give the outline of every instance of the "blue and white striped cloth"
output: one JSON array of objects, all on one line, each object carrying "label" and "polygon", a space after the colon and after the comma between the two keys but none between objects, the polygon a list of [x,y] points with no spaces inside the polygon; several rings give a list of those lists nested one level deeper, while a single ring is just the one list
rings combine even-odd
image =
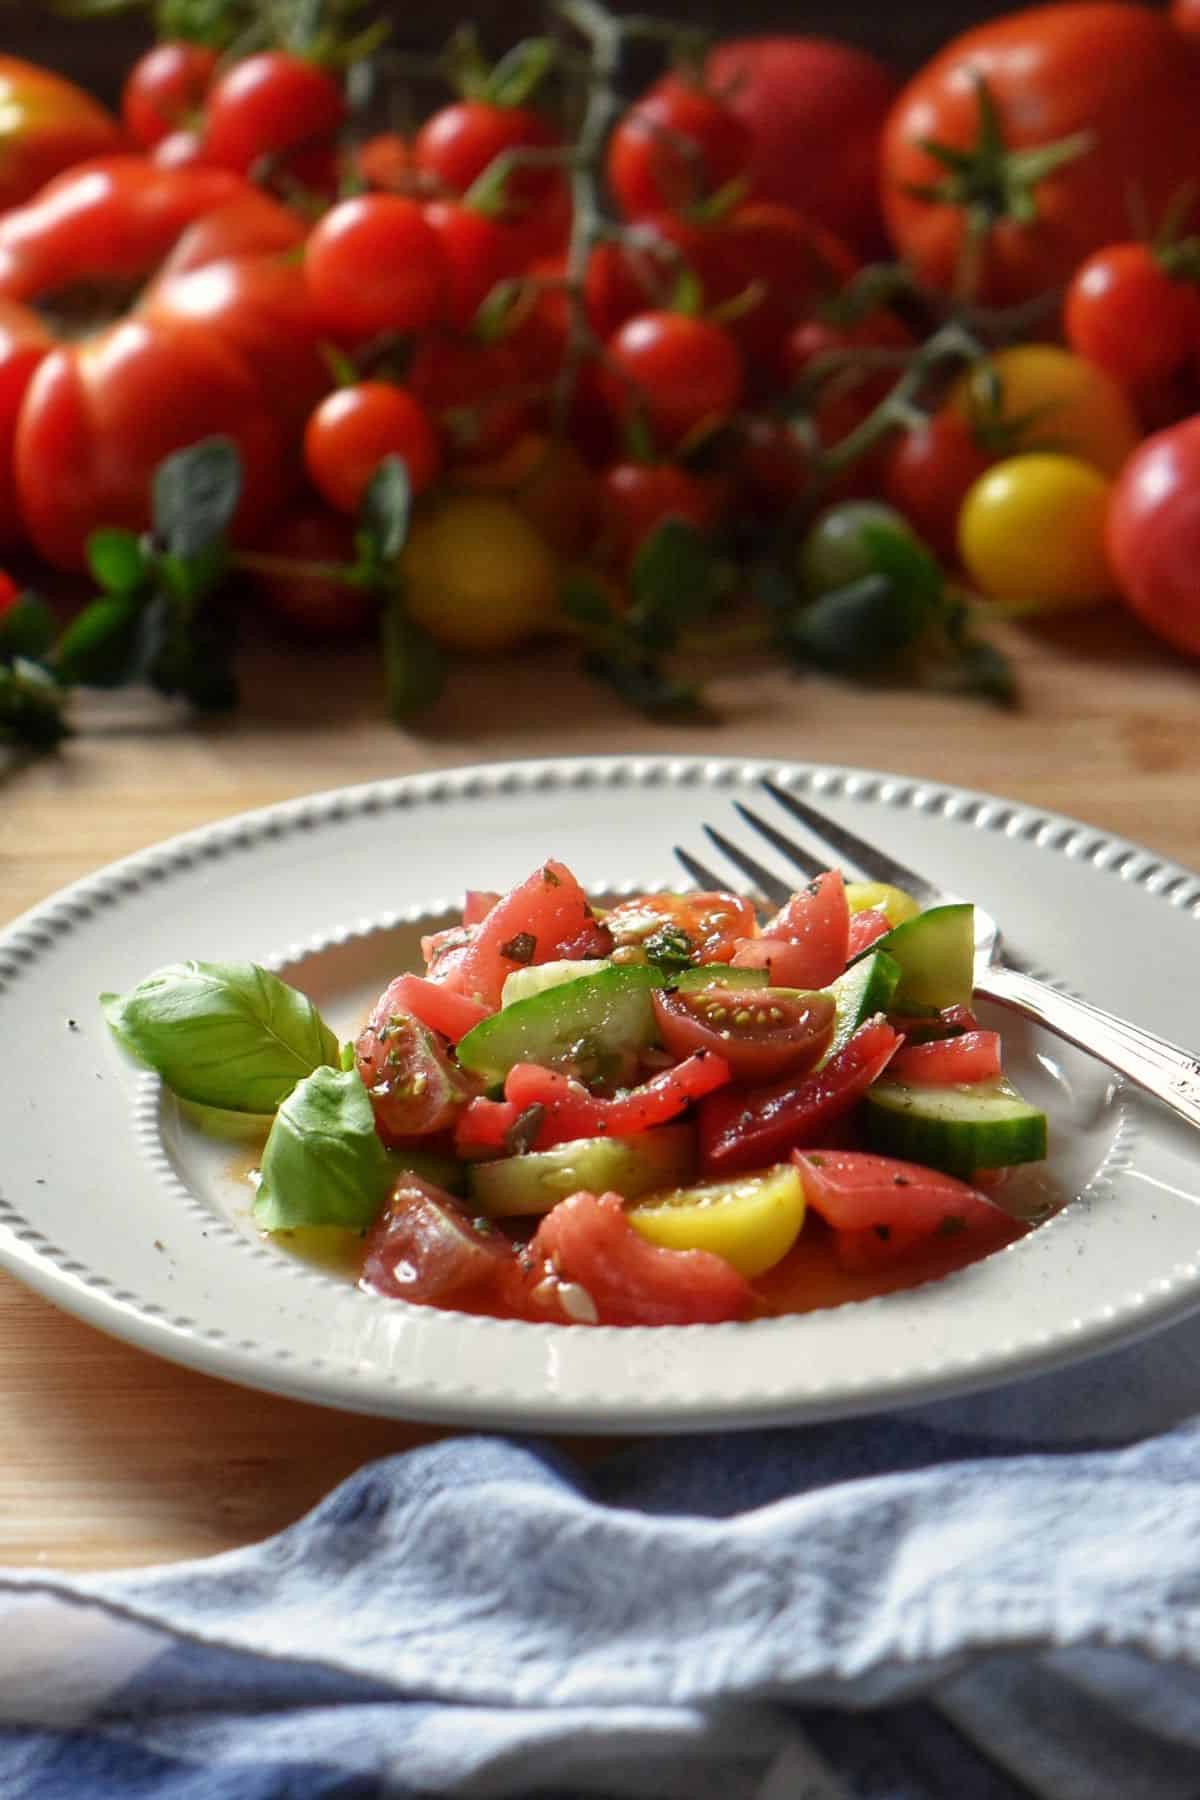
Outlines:
[{"label": "blue and white striped cloth", "polygon": [[0,1570],[0,1795],[11,1800],[350,1800],[426,1794],[773,1800],[1194,1800],[1200,1798],[1200,1319],[1068,1372],[912,1413],[805,1428],[670,1440],[618,1450],[586,1471],[538,1441],[460,1436],[362,1469],[294,1527],[255,1547],[195,1563],[78,1578]]}]

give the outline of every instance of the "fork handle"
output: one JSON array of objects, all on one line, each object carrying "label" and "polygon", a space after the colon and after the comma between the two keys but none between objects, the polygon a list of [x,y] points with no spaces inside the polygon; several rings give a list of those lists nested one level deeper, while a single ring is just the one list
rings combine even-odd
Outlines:
[{"label": "fork handle", "polygon": [[1019,971],[995,963],[976,971],[975,992],[1038,1023],[1091,1055],[1149,1093],[1191,1125],[1200,1127],[1200,1058],[1179,1047],[1088,1002],[1067,995]]}]

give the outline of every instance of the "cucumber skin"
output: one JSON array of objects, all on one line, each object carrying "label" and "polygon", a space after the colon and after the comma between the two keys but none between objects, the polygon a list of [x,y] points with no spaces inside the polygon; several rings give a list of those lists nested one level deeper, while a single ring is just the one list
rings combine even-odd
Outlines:
[{"label": "cucumber skin", "polygon": [[894,959],[877,944],[832,983],[827,990],[834,998],[837,1009],[833,1036],[819,1066],[823,1065],[842,1048],[867,1019],[888,1011],[900,979],[900,969]]},{"label": "cucumber skin", "polygon": [[[974,956],[974,908],[968,901],[928,909],[896,927],[875,942],[871,949],[889,954],[900,967],[900,980],[892,1000],[892,1007],[897,1013],[934,1013],[951,1004],[969,1005],[973,994]],[[945,952],[930,965],[927,954],[930,937],[946,941],[952,928],[951,950],[959,966],[948,966]]]},{"label": "cucumber skin", "polygon": [[552,1067],[556,1066],[556,1052],[581,1039],[596,1036],[603,1040],[606,1013],[634,1006],[639,997],[644,998],[644,1019],[635,1038],[602,1047],[617,1049],[653,1041],[652,991],[665,985],[665,977],[649,965],[623,965],[551,987],[501,1009],[469,1030],[456,1046],[456,1057],[463,1067],[491,1082],[501,1081],[516,1062],[529,1061]]},{"label": "cucumber skin", "polygon": [[[872,1151],[922,1164],[968,1180],[978,1169],[1005,1167],[1046,1158],[1048,1131],[1046,1115],[1024,1101],[1010,1083],[993,1084],[977,1100],[981,1115],[974,1119],[945,1117],[943,1096],[953,1095],[957,1104],[970,1103],[969,1087],[946,1089],[889,1082],[885,1076],[865,1095],[860,1113],[866,1144]],[[1009,1104],[987,1114],[988,1100],[1001,1099]]]},{"label": "cucumber skin", "polygon": [[[548,1212],[561,1199],[579,1189],[618,1191],[627,1201],[664,1187],[675,1187],[693,1180],[695,1169],[695,1133],[689,1125],[665,1125],[637,1138],[595,1138],[575,1140],[547,1150],[472,1165],[467,1177],[471,1199],[490,1217],[530,1217]],[[571,1171],[564,1181],[562,1170]]]},{"label": "cucumber skin", "polygon": [[736,968],[731,965],[717,963],[696,966],[678,971],[668,978],[667,986],[682,992],[698,991],[710,986],[725,986],[736,989],[754,989],[769,986],[769,975],[765,969]]}]

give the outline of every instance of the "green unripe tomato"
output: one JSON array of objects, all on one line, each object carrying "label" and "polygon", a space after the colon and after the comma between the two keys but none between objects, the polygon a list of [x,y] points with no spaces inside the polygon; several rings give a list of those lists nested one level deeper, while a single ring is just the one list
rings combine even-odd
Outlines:
[{"label": "green unripe tomato", "polygon": [[894,509],[880,502],[863,500],[843,502],[832,506],[818,516],[801,544],[798,562],[798,573],[802,591],[809,599],[842,587],[875,572],[875,564],[863,539],[864,528],[880,528],[912,540],[914,535],[907,521]]}]

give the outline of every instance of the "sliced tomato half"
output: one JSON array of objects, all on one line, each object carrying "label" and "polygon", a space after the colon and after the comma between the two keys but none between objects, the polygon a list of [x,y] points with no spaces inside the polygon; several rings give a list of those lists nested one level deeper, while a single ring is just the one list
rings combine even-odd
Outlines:
[{"label": "sliced tomato half", "polygon": [[740,989],[716,985],[697,990],[663,990],[653,993],[653,1005],[661,1041],[668,1051],[682,1059],[699,1050],[713,1051],[727,1062],[736,1080],[767,1080],[789,1071],[801,1074],[814,1066],[828,1045],[834,1028],[836,1005],[831,994],[799,992],[774,988]]},{"label": "sliced tomato half", "polygon": [[532,1148],[541,1149],[579,1138],[603,1135],[632,1137],[680,1115],[689,1105],[730,1082],[730,1064],[720,1055],[702,1050],[629,1091],[610,1098],[593,1095],[584,1085],[560,1072],[531,1064],[517,1064],[507,1073],[504,1098],[516,1106],[518,1116],[535,1105],[544,1111]]},{"label": "sliced tomato half", "polygon": [[846,1268],[886,1267],[935,1234],[998,1230],[1009,1224],[1006,1215],[980,1190],[954,1177],[914,1163],[863,1152],[826,1150],[794,1152],[794,1160],[801,1172],[807,1203],[838,1233],[838,1258]]}]

